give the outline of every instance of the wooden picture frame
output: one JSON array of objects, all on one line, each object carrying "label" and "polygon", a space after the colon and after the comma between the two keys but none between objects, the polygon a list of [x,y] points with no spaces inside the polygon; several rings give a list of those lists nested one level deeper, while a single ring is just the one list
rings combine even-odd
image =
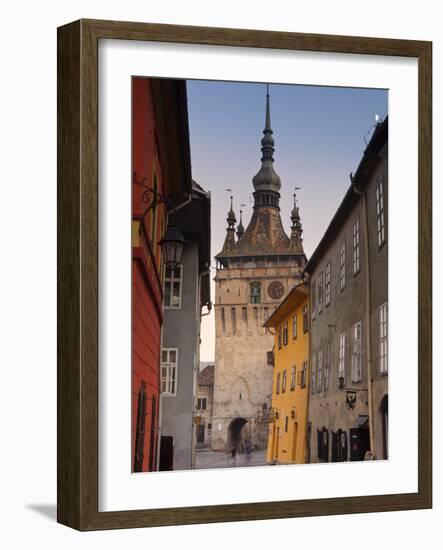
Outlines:
[{"label": "wooden picture frame", "polygon": [[[430,42],[402,40],[166,25],[96,20],[80,20],[58,28],[58,522],[80,530],[90,530],[249,520],[428,508],[432,507],[432,377],[431,368],[432,346],[432,221],[431,217],[432,197],[432,46]],[[98,43],[100,39],[116,39],[277,49],[409,57],[417,58],[419,70],[418,173],[419,256],[418,437],[418,492],[414,493],[193,507],[110,512],[98,512],[98,152]]]}]

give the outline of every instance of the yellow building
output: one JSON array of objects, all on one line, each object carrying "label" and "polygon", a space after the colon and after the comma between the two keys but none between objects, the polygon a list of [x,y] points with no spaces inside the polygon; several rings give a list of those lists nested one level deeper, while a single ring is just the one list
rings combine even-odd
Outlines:
[{"label": "yellow building", "polygon": [[309,342],[308,303],[307,287],[302,283],[291,290],[283,301],[268,319],[264,326],[275,334],[274,359],[274,370],[272,400],[272,421],[269,428],[267,455],[267,462],[280,464],[299,463],[306,463],[307,444],[307,424],[309,388],[308,365]]}]

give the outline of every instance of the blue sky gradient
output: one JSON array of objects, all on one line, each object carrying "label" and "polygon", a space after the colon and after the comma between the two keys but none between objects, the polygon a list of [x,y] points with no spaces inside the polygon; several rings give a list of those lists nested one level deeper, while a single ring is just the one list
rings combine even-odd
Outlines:
[{"label": "blue sky gradient", "polygon": [[[270,88],[271,110],[271,121],[275,142],[274,166],[282,181],[281,196],[281,215],[284,227],[290,233],[290,212],[292,208],[294,187],[302,187],[297,193],[303,230],[305,253],[310,256],[320,240],[350,183],[349,174],[356,170],[375,122],[375,115],[386,116],[388,107],[388,90],[271,84]],[[229,82],[187,81],[192,169],[193,178],[206,190],[211,191],[212,204],[211,243],[211,258],[221,250],[226,232],[226,217],[229,206],[229,193],[224,189],[232,188],[237,221],[241,202],[246,205],[243,209],[243,222],[246,228],[252,213],[252,178],[260,168],[260,143],[264,126],[266,89],[266,84]],[[214,356],[214,319],[212,315],[203,318],[201,356],[202,361],[212,361]]]}]

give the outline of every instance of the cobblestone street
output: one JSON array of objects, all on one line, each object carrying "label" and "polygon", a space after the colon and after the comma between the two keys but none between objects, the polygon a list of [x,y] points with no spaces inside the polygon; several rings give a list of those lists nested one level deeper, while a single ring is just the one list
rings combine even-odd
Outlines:
[{"label": "cobblestone street", "polygon": [[267,465],[266,460],[266,450],[254,451],[250,455],[244,454],[238,454],[234,460],[231,455],[223,452],[217,452],[209,450],[198,450],[196,453],[196,469],[219,468],[239,467],[260,466]]}]

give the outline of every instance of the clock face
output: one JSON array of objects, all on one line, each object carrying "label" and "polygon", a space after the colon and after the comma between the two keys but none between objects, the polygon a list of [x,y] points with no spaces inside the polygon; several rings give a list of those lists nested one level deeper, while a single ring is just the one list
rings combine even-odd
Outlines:
[{"label": "clock face", "polygon": [[284,290],[283,284],[279,281],[274,281],[269,284],[268,289],[268,294],[271,298],[276,300],[281,298],[283,294]]}]

